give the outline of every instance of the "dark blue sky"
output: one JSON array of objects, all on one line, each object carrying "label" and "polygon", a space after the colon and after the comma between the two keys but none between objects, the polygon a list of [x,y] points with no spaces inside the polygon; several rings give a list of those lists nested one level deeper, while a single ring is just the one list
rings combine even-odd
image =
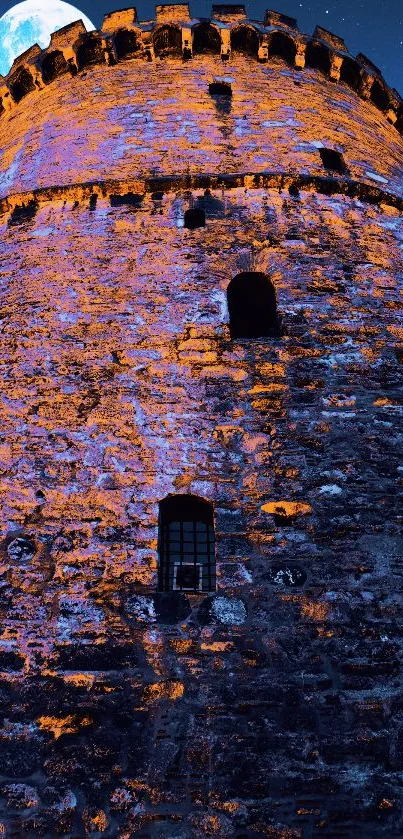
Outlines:
[{"label": "dark blue sky", "polygon": [[[387,82],[396,87],[403,96],[403,0],[333,0],[275,0],[271,6],[266,0],[254,0],[246,4],[250,18],[261,19],[267,6],[297,18],[301,30],[310,34],[317,23],[343,37],[352,54],[363,51],[381,69]],[[87,14],[96,26],[100,25],[104,13],[130,5],[121,0],[70,0],[73,4]],[[155,4],[145,0],[141,0],[136,4],[140,20],[154,18]],[[208,16],[211,8],[211,0],[194,0],[191,4],[191,10],[194,15]],[[6,0],[0,0],[0,16],[15,4]]]}]

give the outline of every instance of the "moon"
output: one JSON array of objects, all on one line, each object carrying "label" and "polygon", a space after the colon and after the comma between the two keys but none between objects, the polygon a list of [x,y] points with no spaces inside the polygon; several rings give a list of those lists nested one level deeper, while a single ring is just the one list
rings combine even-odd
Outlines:
[{"label": "moon", "polygon": [[74,6],[60,0],[25,0],[7,11],[0,19],[0,74],[5,75],[7,74],[15,58],[35,43],[45,49],[49,44],[51,34],[58,29],[81,18],[88,32],[95,28],[90,19]]}]

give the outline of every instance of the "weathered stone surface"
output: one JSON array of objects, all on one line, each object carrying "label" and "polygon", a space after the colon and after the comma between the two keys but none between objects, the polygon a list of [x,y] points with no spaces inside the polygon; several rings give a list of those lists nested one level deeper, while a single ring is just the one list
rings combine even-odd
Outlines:
[{"label": "weathered stone surface", "polygon": [[[399,839],[402,835],[402,560],[402,304],[403,238],[402,139],[386,112],[345,81],[333,82],[319,68],[295,69],[274,56],[250,55],[255,38],[232,37],[233,51],[224,65],[216,53],[174,56],[166,32],[166,56],[152,61],[152,25],[137,24],[134,8],[116,17],[116,27],[130,26],[139,49],[114,65],[115,17],[109,16],[82,73],[71,76],[79,46],[87,42],[80,26],[52,38],[73,65],[1,113],[2,156],[0,277],[2,288],[0,491],[0,835],[53,838],[90,836],[192,839],[203,837],[301,839]],[[208,594],[157,591],[159,501],[171,493],[194,493],[214,504],[218,586]],[[276,292],[279,328],[268,338],[231,340],[226,290],[233,276],[252,272],[268,275]],[[271,11],[259,32],[259,51],[275,28],[306,44],[292,20]],[[160,23],[179,27],[192,45],[186,4],[158,9]],[[223,50],[245,12],[238,6],[218,9]],[[342,152],[348,171],[329,173],[323,168],[319,148]],[[219,79],[231,85],[231,97],[220,103],[208,95],[208,84]],[[315,36],[328,50],[341,39],[318,29]],[[206,223],[186,226],[189,209]]]}]

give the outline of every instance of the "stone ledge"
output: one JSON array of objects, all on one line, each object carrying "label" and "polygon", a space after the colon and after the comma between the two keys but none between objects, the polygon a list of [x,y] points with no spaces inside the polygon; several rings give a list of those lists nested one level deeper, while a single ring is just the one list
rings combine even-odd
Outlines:
[{"label": "stone ledge", "polygon": [[199,174],[167,175],[121,180],[97,180],[52,187],[43,187],[36,190],[11,194],[0,200],[0,215],[11,214],[10,224],[27,221],[34,216],[40,205],[54,201],[71,200],[76,203],[92,200],[95,208],[95,197],[110,199],[111,205],[140,204],[144,194],[163,194],[192,189],[288,189],[291,197],[297,199],[300,190],[327,195],[341,195],[373,204],[383,204],[403,211],[403,198],[369,184],[349,179],[341,179],[304,174],[294,175],[285,172],[275,173],[265,172],[247,173],[243,172],[226,174],[212,173]]}]

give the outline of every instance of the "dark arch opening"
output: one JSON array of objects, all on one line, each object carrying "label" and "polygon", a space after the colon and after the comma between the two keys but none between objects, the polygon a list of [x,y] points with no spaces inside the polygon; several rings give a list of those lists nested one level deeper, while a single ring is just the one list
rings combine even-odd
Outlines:
[{"label": "dark arch opening", "polygon": [[10,88],[12,96],[16,103],[20,102],[28,93],[33,91],[35,88],[34,80],[31,74],[26,68],[22,68],[13,78],[10,84]]},{"label": "dark arch opening", "polygon": [[91,36],[81,43],[77,50],[77,62],[80,70],[87,66],[101,63],[105,63],[105,54],[101,39],[96,37]]},{"label": "dark arch opening", "polygon": [[193,33],[193,53],[209,53],[220,54],[221,50],[221,40],[220,35],[216,28],[207,23],[201,23],[194,28]]},{"label": "dark arch opening", "polygon": [[242,272],[235,276],[228,285],[227,292],[228,307],[230,319],[230,331],[232,339],[249,338],[277,337],[280,333],[275,291],[274,287],[267,275],[261,272]]},{"label": "dark arch opening", "polygon": [[340,74],[340,81],[344,82],[358,93],[361,88],[361,76],[360,67],[358,63],[347,56],[342,62]]},{"label": "dark arch opening", "polygon": [[306,53],[306,66],[316,69],[327,75],[329,74],[331,66],[331,54],[328,48],[323,44],[311,41],[307,44]]},{"label": "dark arch opening", "polygon": [[390,102],[390,98],[386,87],[377,79],[375,79],[371,88],[370,98],[373,103],[382,111],[386,111],[388,107]]},{"label": "dark arch opening", "polygon": [[205,211],[200,208],[191,208],[186,210],[184,216],[184,227],[193,230],[197,228],[205,226]]},{"label": "dark arch opening", "polygon": [[269,42],[268,50],[269,56],[277,56],[283,59],[288,64],[291,66],[295,64],[296,46],[293,39],[284,33],[279,31],[273,33]]},{"label": "dark arch opening", "polygon": [[164,25],[155,30],[153,34],[153,42],[155,54],[162,57],[168,55],[182,55],[182,35],[181,31],[178,27],[170,25]]},{"label": "dark arch opening", "polygon": [[240,52],[253,56],[257,56],[259,47],[259,36],[255,29],[245,25],[234,28],[231,32],[231,47],[233,51]]},{"label": "dark arch opening", "polygon": [[211,503],[198,496],[190,494],[168,495],[159,503],[159,591],[215,591],[216,585],[215,560],[214,511]]},{"label": "dark arch opening", "polygon": [[140,46],[136,34],[133,30],[120,29],[116,34],[114,39],[117,58],[120,60],[138,51]]},{"label": "dark arch opening", "polygon": [[45,83],[49,83],[52,81],[58,76],[68,71],[68,67],[67,62],[62,52],[58,50],[56,50],[47,54],[43,59],[41,67],[43,79]]}]

